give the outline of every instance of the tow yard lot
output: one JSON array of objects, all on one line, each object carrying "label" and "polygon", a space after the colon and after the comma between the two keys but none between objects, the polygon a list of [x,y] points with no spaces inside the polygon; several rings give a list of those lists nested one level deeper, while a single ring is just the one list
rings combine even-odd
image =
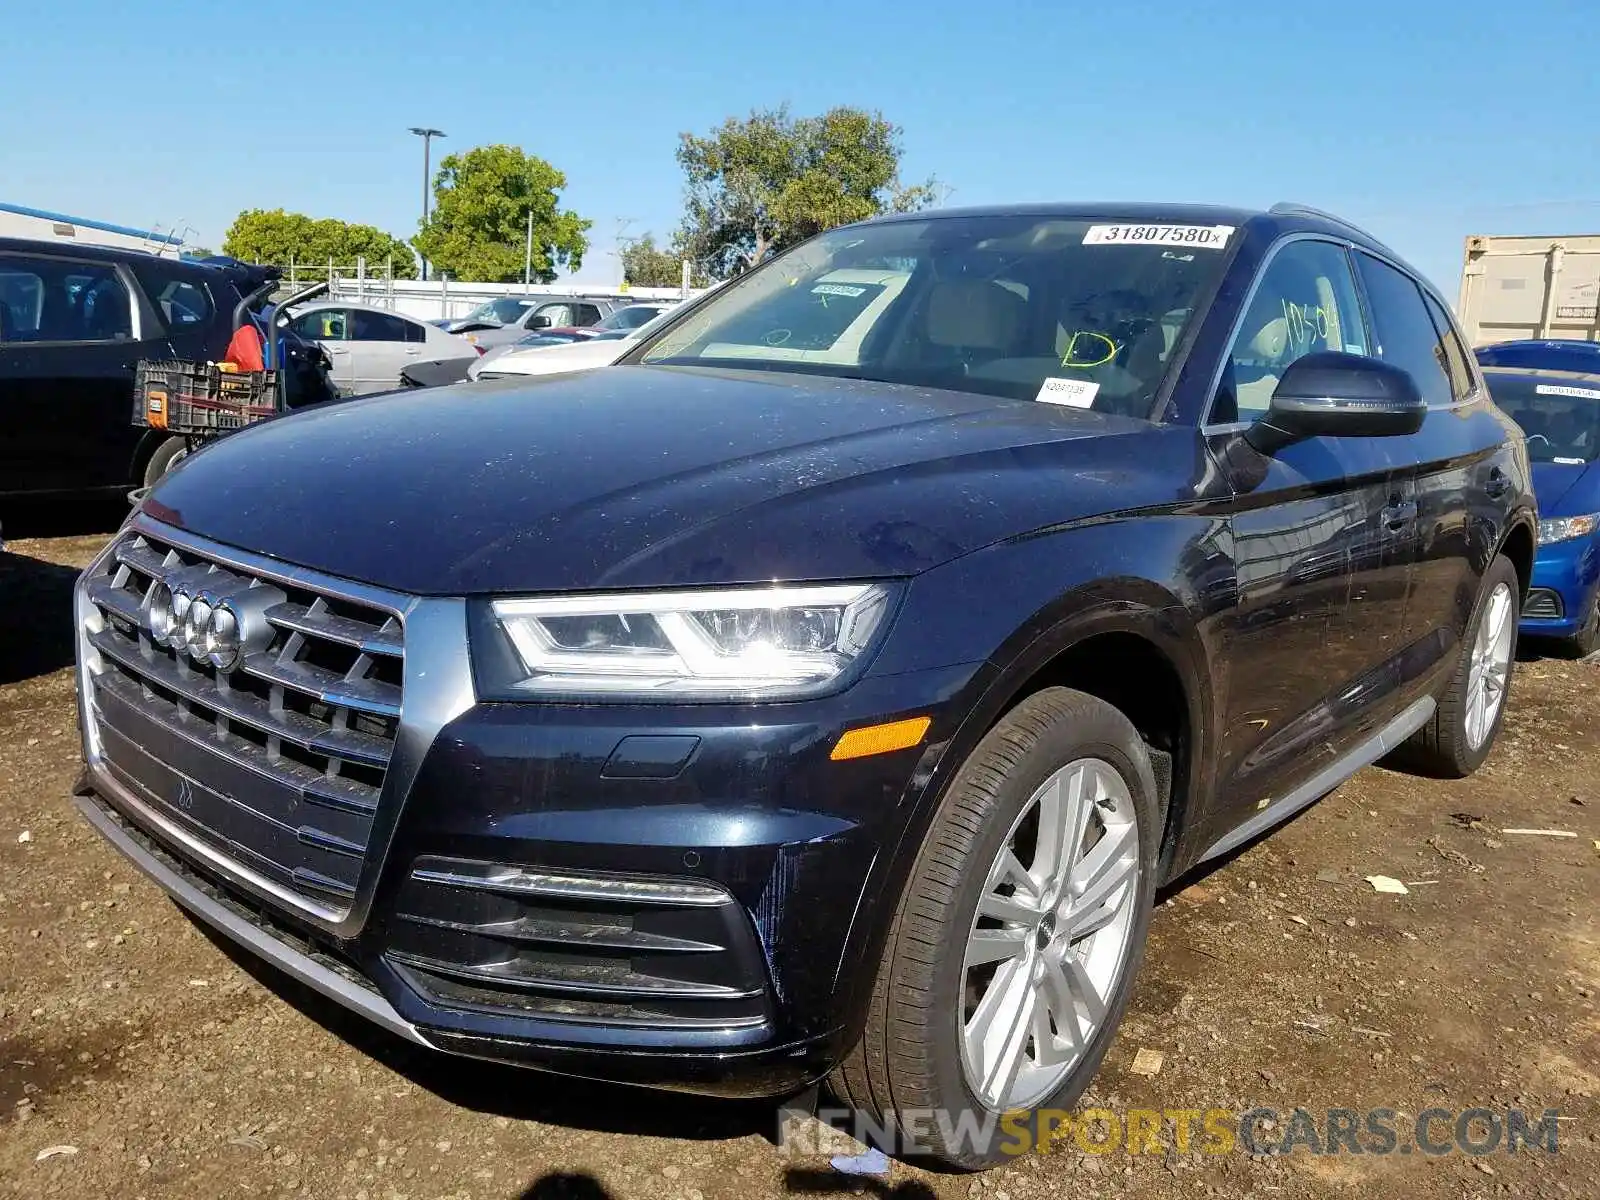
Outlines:
[{"label": "tow yard lot", "polygon": [[[1071,1144],[980,1177],[925,1172],[896,1161],[886,1181],[835,1173],[826,1156],[777,1149],[775,1108],[616,1089],[425,1056],[214,942],[77,817],[69,793],[79,762],[71,661],[70,583],[108,534],[12,541],[0,569],[0,1195],[26,1196],[599,1197],[705,1200],[859,1192],[900,1197],[1309,1197],[1329,1195],[1592,1197],[1600,1194],[1600,733],[1597,665],[1523,656],[1501,742],[1478,776],[1446,784],[1370,768],[1263,842],[1170,890],[1157,914],[1132,1008],[1091,1094],[1096,1105],[1122,1110],[1395,1109],[1403,1139],[1424,1109],[1560,1110],[1558,1153],[1273,1155],[1149,1153],[1086,1154]],[[1163,1054],[1156,1075],[1131,1072],[1140,1048]],[[1406,881],[1408,895],[1375,892],[1369,874]],[[1576,837],[1506,835],[1505,828],[1560,829]]]}]

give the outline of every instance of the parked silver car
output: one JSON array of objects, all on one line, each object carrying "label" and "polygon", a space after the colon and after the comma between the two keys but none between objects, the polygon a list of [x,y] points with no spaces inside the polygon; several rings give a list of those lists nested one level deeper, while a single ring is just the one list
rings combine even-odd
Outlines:
[{"label": "parked silver car", "polygon": [[567,329],[593,326],[627,303],[616,299],[576,296],[551,296],[533,299],[513,320],[497,325],[476,324],[463,328],[457,322],[453,331],[469,342],[486,349],[517,342],[528,335],[547,329]]},{"label": "parked silver car", "polygon": [[475,358],[479,352],[470,342],[427,324],[382,308],[328,301],[294,307],[288,326],[303,339],[323,345],[332,360],[335,385],[345,394],[362,394],[399,388],[401,371],[413,362],[459,358]]}]

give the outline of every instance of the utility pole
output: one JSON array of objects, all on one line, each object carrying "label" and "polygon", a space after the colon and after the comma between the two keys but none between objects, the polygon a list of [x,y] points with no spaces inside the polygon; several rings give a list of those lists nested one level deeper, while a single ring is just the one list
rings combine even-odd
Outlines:
[{"label": "utility pole", "polygon": [[623,255],[629,244],[626,238],[626,229],[638,219],[632,217],[620,216],[615,218],[614,253],[617,259],[619,278],[619,286],[627,287],[626,272]]},{"label": "utility pole", "polygon": [[[423,139],[424,149],[424,164],[422,183],[422,226],[426,226],[429,209],[431,164],[430,160],[431,140],[435,137],[443,138],[447,135],[441,130],[426,127],[410,127],[409,131]],[[427,260],[423,256],[421,264],[421,278],[426,281],[428,266]]]},{"label": "utility pole", "polygon": [[527,227],[525,251],[525,261],[524,284],[526,289],[531,283],[531,270],[533,227],[533,210],[530,206],[527,217]]}]

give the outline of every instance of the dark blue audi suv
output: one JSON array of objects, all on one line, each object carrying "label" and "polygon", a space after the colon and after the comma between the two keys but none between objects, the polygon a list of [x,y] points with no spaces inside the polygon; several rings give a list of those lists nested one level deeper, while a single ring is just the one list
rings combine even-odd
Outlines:
[{"label": "dark blue audi suv", "polygon": [[[782,1095],[823,1079],[882,1128],[910,1109],[979,1117],[1066,1106],[1089,1084],[1129,998],[1157,886],[1258,836],[1379,758],[1449,777],[1476,769],[1502,724],[1538,530],[1523,435],[1495,406],[1438,293],[1390,250],[1341,220],[1312,210],[1078,203],[909,214],[823,232],[685,308],[616,365],[591,372],[359,400],[264,422],[195,453],[151,491],[76,590],[85,817],[200,920],[403,1038],[442,1051],[639,1084],[729,1095]],[[999,1152],[939,1120],[913,1131],[918,1148],[961,1167],[988,1166]]]}]

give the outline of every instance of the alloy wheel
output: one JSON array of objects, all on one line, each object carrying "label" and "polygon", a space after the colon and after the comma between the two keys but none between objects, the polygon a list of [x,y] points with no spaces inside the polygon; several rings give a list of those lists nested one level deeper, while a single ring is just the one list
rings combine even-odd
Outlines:
[{"label": "alloy wheel", "polygon": [[1490,594],[1471,652],[1465,718],[1465,733],[1470,747],[1475,751],[1483,746],[1493,728],[1504,699],[1509,678],[1516,619],[1514,598],[1510,587],[1502,581]]},{"label": "alloy wheel", "polygon": [[1025,804],[989,870],[963,954],[962,1062],[969,1088],[993,1112],[1032,1107],[1056,1090],[1101,1032],[1130,957],[1130,939],[1143,867],[1136,813],[1126,782],[1110,764],[1096,757],[1071,761],[1053,773]]}]

